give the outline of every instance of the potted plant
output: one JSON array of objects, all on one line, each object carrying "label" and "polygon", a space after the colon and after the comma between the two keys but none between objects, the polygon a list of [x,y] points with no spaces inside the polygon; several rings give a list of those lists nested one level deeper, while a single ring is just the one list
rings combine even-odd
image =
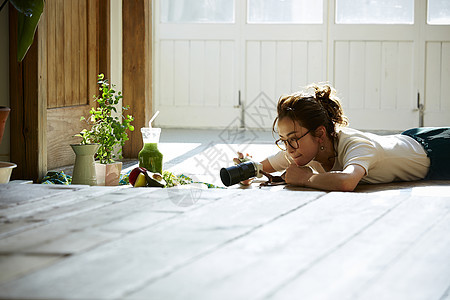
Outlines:
[{"label": "potted plant", "polygon": [[[86,122],[90,126],[89,130],[85,129],[75,136],[82,137],[81,144],[99,144],[98,149],[96,151],[96,157],[98,160],[95,165],[96,176],[98,185],[118,185],[120,174],[122,167],[122,163],[113,161],[117,158],[122,159],[122,147],[128,139],[127,129],[133,132],[134,128],[130,123],[135,119],[130,115],[123,116],[123,112],[130,107],[122,107],[122,113],[118,113],[117,109],[120,101],[123,97],[120,91],[114,91],[115,85],[110,85],[103,74],[98,74],[98,82],[100,95],[95,97],[97,104],[96,108],[91,108],[89,118],[81,117],[81,120]],[[114,150],[116,146],[119,146],[116,154]]]}]

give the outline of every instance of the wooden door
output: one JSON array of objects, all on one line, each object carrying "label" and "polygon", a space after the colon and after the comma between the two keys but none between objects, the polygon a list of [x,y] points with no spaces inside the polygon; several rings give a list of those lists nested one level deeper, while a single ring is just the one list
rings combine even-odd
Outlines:
[{"label": "wooden door", "polygon": [[96,83],[98,73],[103,72],[108,77],[108,64],[106,59],[108,55],[108,38],[109,32],[103,21],[109,19],[101,14],[108,11],[108,2],[83,0],[46,0],[46,33],[47,75],[47,166],[49,170],[61,166],[73,164],[75,156],[69,144],[78,143],[80,139],[72,136],[86,127],[86,123],[79,120],[81,116],[88,116],[90,108],[94,105],[93,98],[98,92]]}]

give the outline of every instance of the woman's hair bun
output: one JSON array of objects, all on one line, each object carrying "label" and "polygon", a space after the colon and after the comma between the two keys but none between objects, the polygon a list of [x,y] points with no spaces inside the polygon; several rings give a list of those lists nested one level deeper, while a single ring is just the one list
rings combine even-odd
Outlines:
[{"label": "woman's hair bun", "polygon": [[313,84],[309,86],[310,88],[314,89],[314,91],[316,99],[321,100],[329,100],[331,94],[333,90],[335,95],[335,90],[330,85],[326,84],[321,85],[315,84]]},{"label": "woman's hair bun", "polygon": [[314,93],[314,96],[316,100],[322,107],[327,113],[329,118],[335,125],[340,126],[348,126],[348,120],[345,116],[339,99],[336,91],[333,87],[328,84],[312,84],[308,86],[308,89],[313,89]]}]

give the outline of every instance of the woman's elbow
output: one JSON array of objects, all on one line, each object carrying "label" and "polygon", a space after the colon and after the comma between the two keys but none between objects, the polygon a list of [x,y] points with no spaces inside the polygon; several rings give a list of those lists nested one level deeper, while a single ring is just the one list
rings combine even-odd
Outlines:
[{"label": "woman's elbow", "polygon": [[338,190],[344,192],[353,192],[358,184],[359,183],[351,180],[340,180],[339,184],[338,185]]}]

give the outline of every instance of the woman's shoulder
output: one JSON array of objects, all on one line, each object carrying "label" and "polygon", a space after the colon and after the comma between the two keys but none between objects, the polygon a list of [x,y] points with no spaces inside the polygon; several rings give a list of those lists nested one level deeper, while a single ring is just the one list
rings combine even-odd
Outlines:
[{"label": "woman's shoulder", "polygon": [[368,133],[352,128],[348,127],[339,127],[337,131],[338,134],[351,135],[361,135],[363,136]]},{"label": "woman's shoulder", "polygon": [[377,134],[370,132],[366,132],[350,128],[341,128],[337,133],[337,138],[339,146],[358,144],[365,144],[373,147],[380,148],[392,149],[400,145],[405,145],[405,141],[409,141],[411,138],[405,135],[401,134],[391,134],[385,135],[381,134]]},{"label": "woman's shoulder", "polygon": [[370,141],[374,138],[374,134],[369,133],[347,127],[345,127],[338,129],[337,134],[337,136],[339,141],[356,140],[365,140]]},{"label": "woman's shoulder", "polygon": [[346,127],[338,130],[337,133],[337,137],[335,142],[335,146],[338,152],[342,153],[357,149],[366,149],[363,151],[375,151],[379,144],[378,139],[376,135],[358,130],[351,128]]}]

